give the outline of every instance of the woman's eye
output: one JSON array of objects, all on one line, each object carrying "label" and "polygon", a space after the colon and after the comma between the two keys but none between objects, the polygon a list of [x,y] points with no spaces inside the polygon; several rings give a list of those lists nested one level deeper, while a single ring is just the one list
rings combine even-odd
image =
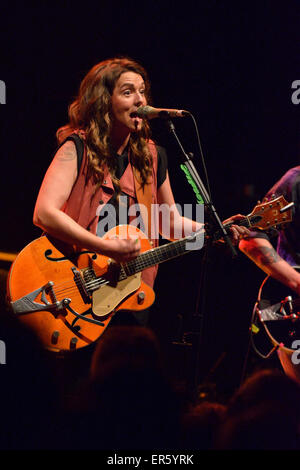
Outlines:
[{"label": "woman's eye", "polygon": [[[128,89],[129,90],[124,90],[123,95],[126,96],[130,96],[132,94],[132,90]],[[139,90],[139,92],[141,95],[145,95],[145,89],[141,89],[143,90]]]}]

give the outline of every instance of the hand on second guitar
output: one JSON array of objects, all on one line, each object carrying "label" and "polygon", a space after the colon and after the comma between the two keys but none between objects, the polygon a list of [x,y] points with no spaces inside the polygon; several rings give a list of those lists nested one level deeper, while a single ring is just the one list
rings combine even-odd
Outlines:
[{"label": "hand on second guitar", "polygon": [[237,222],[243,220],[245,220],[245,216],[241,215],[242,214],[237,214],[227,219],[222,222],[223,225],[231,224],[230,229],[231,234],[230,236],[231,240],[234,245],[237,245],[242,238],[248,235],[250,235],[250,230],[246,227],[235,224],[234,225],[235,220]]}]

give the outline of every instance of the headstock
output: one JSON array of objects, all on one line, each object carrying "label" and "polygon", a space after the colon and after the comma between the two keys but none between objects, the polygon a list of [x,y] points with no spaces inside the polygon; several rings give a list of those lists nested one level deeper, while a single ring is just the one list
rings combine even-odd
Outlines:
[{"label": "headstock", "polygon": [[292,220],[292,208],[295,203],[288,203],[282,195],[262,203],[259,203],[247,217],[249,221],[249,226],[257,228],[261,230],[266,230],[272,227],[287,223]]}]

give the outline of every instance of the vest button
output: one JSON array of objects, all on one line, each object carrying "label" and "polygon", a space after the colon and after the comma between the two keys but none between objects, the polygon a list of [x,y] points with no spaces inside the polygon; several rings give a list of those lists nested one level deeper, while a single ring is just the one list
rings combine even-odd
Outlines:
[{"label": "vest button", "polygon": [[104,202],[105,201],[101,200],[99,202],[100,205],[104,204]]},{"label": "vest button", "polygon": [[107,184],[107,180],[105,180],[104,179],[103,184]]}]

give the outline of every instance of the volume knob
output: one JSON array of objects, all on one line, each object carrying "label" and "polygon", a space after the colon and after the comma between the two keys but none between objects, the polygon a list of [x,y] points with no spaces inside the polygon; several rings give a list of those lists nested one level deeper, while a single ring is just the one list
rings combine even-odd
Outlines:
[{"label": "volume knob", "polygon": [[59,331],[53,331],[51,338],[51,343],[53,344],[57,344],[59,335],[60,334]]},{"label": "volume knob", "polygon": [[143,304],[145,299],[145,294],[142,290],[138,295],[138,304]]},{"label": "volume knob", "polygon": [[70,349],[75,349],[78,341],[78,338],[74,337],[72,337],[70,343]]}]

